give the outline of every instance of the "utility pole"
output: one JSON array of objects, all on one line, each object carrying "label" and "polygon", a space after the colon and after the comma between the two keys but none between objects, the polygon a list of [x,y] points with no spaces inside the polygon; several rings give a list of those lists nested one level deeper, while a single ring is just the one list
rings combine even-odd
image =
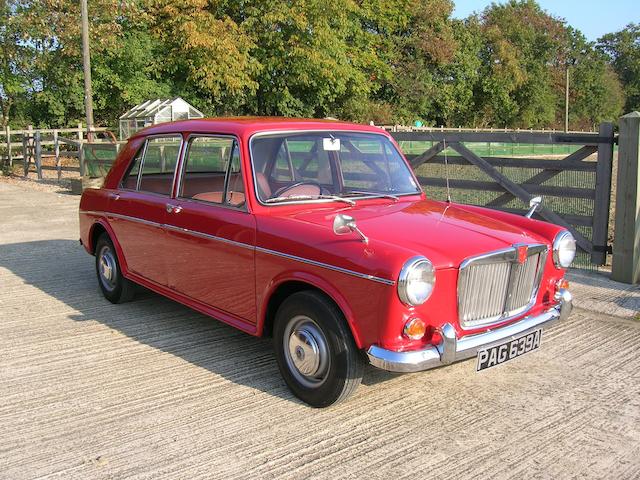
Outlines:
[{"label": "utility pole", "polygon": [[93,110],[90,61],[89,30],[87,0],[81,0],[82,45],[83,66],[84,74],[84,98],[86,118],[87,128],[87,139],[91,142],[93,135]]},{"label": "utility pole", "polygon": [[569,63],[566,63],[566,68],[565,91],[565,125],[564,129],[567,133],[569,129]]}]

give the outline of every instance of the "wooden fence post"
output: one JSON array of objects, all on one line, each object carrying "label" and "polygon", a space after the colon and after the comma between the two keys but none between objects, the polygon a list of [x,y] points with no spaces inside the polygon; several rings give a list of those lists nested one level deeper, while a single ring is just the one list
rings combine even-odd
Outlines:
[{"label": "wooden fence post", "polygon": [[27,175],[27,169],[28,171],[27,162],[27,136],[24,130],[23,129],[22,141],[23,163],[23,171],[25,178]]},{"label": "wooden fence post", "polygon": [[59,183],[61,176],[61,171],[60,150],[60,146],[58,136],[58,130],[54,128],[53,136],[55,161],[57,173],[57,179]]},{"label": "wooden fence post", "polygon": [[82,177],[86,174],[85,167],[85,156],[83,136],[82,123],[78,123],[78,139],[79,143],[78,152],[79,165],[80,175]]},{"label": "wooden fence post", "polygon": [[26,135],[23,129],[23,163],[24,177],[28,176],[29,169],[31,160],[32,150],[33,130],[33,126],[29,124]]},{"label": "wooden fence post", "polygon": [[592,237],[593,249],[591,256],[591,263],[599,265],[605,265],[607,256],[608,228],[610,209],[610,199],[611,191],[614,127],[612,123],[605,122],[599,125],[599,137],[607,139],[607,143],[598,143],[596,178]]},{"label": "wooden fence post", "polygon": [[6,126],[6,130],[7,150],[7,162],[11,173],[12,170],[13,164],[12,152],[11,139],[11,131],[9,126]]},{"label": "wooden fence post", "polygon": [[613,252],[612,279],[619,281],[633,284],[640,282],[640,136],[640,113],[636,111],[628,114],[620,118],[619,127],[619,141],[615,225],[615,235]]},{"label": "wooden fence post", "polygon": [[40,181],[43,178],[42,173],[42,159],[41,136],[41,132],[38,130],[36,130],[34,136],[34,157],[37,175],[37,177]]},{"label": "wooden fence post", "polygon": [[78,157],[79,161],[80,177],[84,177],[86,173],[85,168],[85,145],[84,143],[80,143],[78,149],[79,147]]}]

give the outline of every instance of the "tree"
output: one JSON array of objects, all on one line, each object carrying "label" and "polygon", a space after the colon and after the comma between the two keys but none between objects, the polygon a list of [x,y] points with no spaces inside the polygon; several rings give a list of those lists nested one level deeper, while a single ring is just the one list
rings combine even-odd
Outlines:
[{"label": "tree", "polygon": [[0,126],[6,127],[19,106],[17,101],[31,88],[31,76],[30,69],[33,63],[34,51],[28,40],[28,22],[25,13],[27,2],[17,0],[3,1],[0,5]]},{"label": "tree", "polygon": [[594,42],[588,42],[582,33],[570,27],[566,27],[567,39],[565,48],[559,57],[554,74],[556,81],[556,87],[559,100],[558,107],[557,124],[562,124],[561,116],[564,111],[565,69],[569,68],[570,73],[569,110],[569,124],[575,129],[595,129],[600,122],[617,118],[621,113],[624,101],[621,85],[615,73],[607,62],[607,57],[600,51],[596,49]]},{"label": "tree", "polygon": [[252,99],[246,107],[250,112],[267,115],[304,116],[321,117],[332,115],[350,116],[350,112],[344,110],[344,106],[356,101],[364,101],[375,88],[374,72],[372,66],[376,64],[376,52],[372,49],[367,37],[360,29],[359,18],[360,8],[354,0],[302,0],[294,2],[284,2],[277,0],[250,0],[230,9],[232,17],[242,24],[244,32],[252,39],[254,46],[250,52],[260,66],[260,74],[256,79],[258,86]]},{"label": "tree", "polygon": [[554,121],[556,104],[553,86],[549,73],[549,66],[559,54],[564,39],[564,29],[561,21],[543,11],[534,0],[516,1],[512,0],[504,4],[493,4],[482,13],[479,19],[485,44],[481,53],[483,74],[476,92],[478,106],[482,116],[481,123],[499,126],[520,127],[542,127],[547,126]]},{"label": "tree", "polygon": [[170,81],[173,92],[196,104],[198,108],[209,114],[225,114],[239,112],[254,94],[258,86],[255,79],[261,67],[249,52],[255,45],[243,26],[232,18],[222,1],[180,0],[147,0],[144,4],[144,14],[154,38],[159,42],[156,52],[157,58],[153,64],[159,77]]},{"label": "tree", "polygon": [[627,113],[636,110],[640,110],[640,25],[631,23],[621,31],[615,33],[607,34],[598,40],[598,48],[609,56],[613,68],[619,77],[622,83],[626,101],[624,109]]}]

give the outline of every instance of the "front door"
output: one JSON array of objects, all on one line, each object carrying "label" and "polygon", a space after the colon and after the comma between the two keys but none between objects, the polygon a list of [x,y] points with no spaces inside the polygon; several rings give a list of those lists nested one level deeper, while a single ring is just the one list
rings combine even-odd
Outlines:
[{"label": "front door", "polygon": [[167,214],[166,231],[171,251],[168,267],[169,287],[202,304],[220,310],[251,323],[256,323],[254,254],[255,252],[255,219],[246,211],[244,181],[240,165],[239,147],[236,139],[230,136],[194,135],[189,138],[184,158],[176,197],[172,203],[175,207]]},{"label": "front door", "polygon": [[164,286],[168,284],[166,261],[166,234],[164,225],[167,214],[167,207],[170,203],[175,171],[183,137],[176,135],[172,136],[150,137],[135,157],[121,184],[121,189],[116,193],[112,193],[110,203],[110,223],[121,246],[128,271],[132,272],[156,284]]}]

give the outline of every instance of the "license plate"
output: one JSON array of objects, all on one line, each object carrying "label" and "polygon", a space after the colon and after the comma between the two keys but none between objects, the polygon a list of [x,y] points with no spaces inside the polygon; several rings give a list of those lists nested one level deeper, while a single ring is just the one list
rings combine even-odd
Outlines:
[{"label": "license plate", "polygon": [[476,371],[480,371],[503,363],[533,350],[539,348],[542,334],[542,329],[537,330],[500,345],[495,346],[478,352],[477,359],[477,364]]}]

